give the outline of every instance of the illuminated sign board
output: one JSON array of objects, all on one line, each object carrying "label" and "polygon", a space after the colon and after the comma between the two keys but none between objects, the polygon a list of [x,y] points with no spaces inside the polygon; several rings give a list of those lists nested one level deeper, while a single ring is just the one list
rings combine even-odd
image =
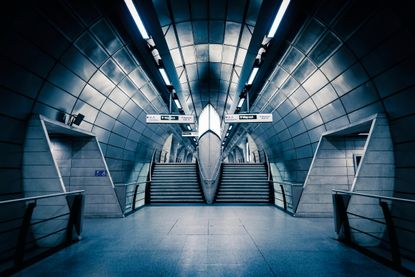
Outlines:
[{"label": "illuminated sign board", "polygon": [[273,118],[272,114],[227,114],[229,115],[225,115],[225,123],[263,123],[272,122]]},{"label": "illuminated sign board", "polygon": [[152,124],[151,123],[155,124],[166,123],[191,124],[195,122],[195,119],[193,115],[167,115],[153,114],[150,114],[146,115],[146,123]]}]

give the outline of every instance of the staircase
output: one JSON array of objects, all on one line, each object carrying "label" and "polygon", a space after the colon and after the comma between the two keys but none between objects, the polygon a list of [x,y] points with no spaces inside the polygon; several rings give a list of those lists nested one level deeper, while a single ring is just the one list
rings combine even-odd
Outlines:
[{"label": "staircase", "polygon": [[267,181],[267,173],[265,165],[258,163],[254,164],[234,163],[224,163],[222,169],[221,181],[219,187],[216,198],[216,203],[271,203],[270,198],[270,187]]},{"label": "staircase", "polygon": [[149,198],[150,204],[177,203],[205,203],[203,195],[199,184],[196,165],[195,163],[167,163],[163,164],[155,164],[152,175],[152,179],[149,190],[150,194]]}]

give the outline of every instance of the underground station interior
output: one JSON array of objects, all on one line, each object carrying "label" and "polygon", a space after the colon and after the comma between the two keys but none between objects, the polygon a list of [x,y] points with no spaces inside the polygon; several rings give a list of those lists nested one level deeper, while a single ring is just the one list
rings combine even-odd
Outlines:
[{"label": "underground station interior", "polygon": [[413,1],[352,0],[27,0],[9,2],[1,7],[0,77],[0,276],[415,276],[415,27]]}]

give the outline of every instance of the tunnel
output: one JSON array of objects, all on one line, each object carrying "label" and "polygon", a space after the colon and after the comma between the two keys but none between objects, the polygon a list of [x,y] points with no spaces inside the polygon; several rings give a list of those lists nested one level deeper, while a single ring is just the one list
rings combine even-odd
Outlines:
[{"label": "tunnel", "polygon": [[415,28],[412,1],[355,0],[54,0],[11,1],[1,9],[0,126],[0,272],[6,276],[61,275],[68,276],[119,275],[136,274],[140,276],[328,276],[389,276],[412,275],[415,271],[415,214],[415,76],[414,61]]}]

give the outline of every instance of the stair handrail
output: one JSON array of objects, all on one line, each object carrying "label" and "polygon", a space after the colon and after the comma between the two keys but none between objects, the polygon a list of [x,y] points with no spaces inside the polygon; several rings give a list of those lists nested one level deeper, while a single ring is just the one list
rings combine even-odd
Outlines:
[{"label": "stair handrail", "polygon": [[273,181],[272,178],[270,163],[267,153],[266,154],[265,150],[261,150],[264,152],[266,167],[267,165],[267,180],[268,182],[272,182]]},{"label": "stair handrail", "polygon": [[157,153],[157,149],[156,148],[153,152],[149,167],[147,178],[147,182],[148,182],[145,189],[145,204],[149,204],[150,202],[150,185],[152,181],[152,174],[155,163],[155,158]]},{"label": "stair handrail", "polygon": [[202,182],[203,180],[201,176],[201,172],[199,164],[199,161],[197,157],[196,157],[195,161],[196,167],[196,171],[199,187],[200,191],[201,189],[202,197],[204,202],[207,203],[205,195],[203,189]]},{"label": "stair handrail", "polygon": [[13,199],[0,201],[0,205],[2,205],[14,203],[31,201],[35,202],[38,200],[42,199],[55,197],[62,196],[66,196],[78,194],[82,194],[86,191],[84,190],[75,190],[73,191],[58,193],[47,194],[43,195],[35,196],[20,198]]},{"label": "stair handrail", "polygon": [[267,154],[265,150],[263,148],[262,150],[264,154],[267,171],[267,179],[269,186],[270,190],[270,194],[269,196],[272,204],[275,204],[275,194],[273,182],[273,178],[272,178],[270,162]]}]

